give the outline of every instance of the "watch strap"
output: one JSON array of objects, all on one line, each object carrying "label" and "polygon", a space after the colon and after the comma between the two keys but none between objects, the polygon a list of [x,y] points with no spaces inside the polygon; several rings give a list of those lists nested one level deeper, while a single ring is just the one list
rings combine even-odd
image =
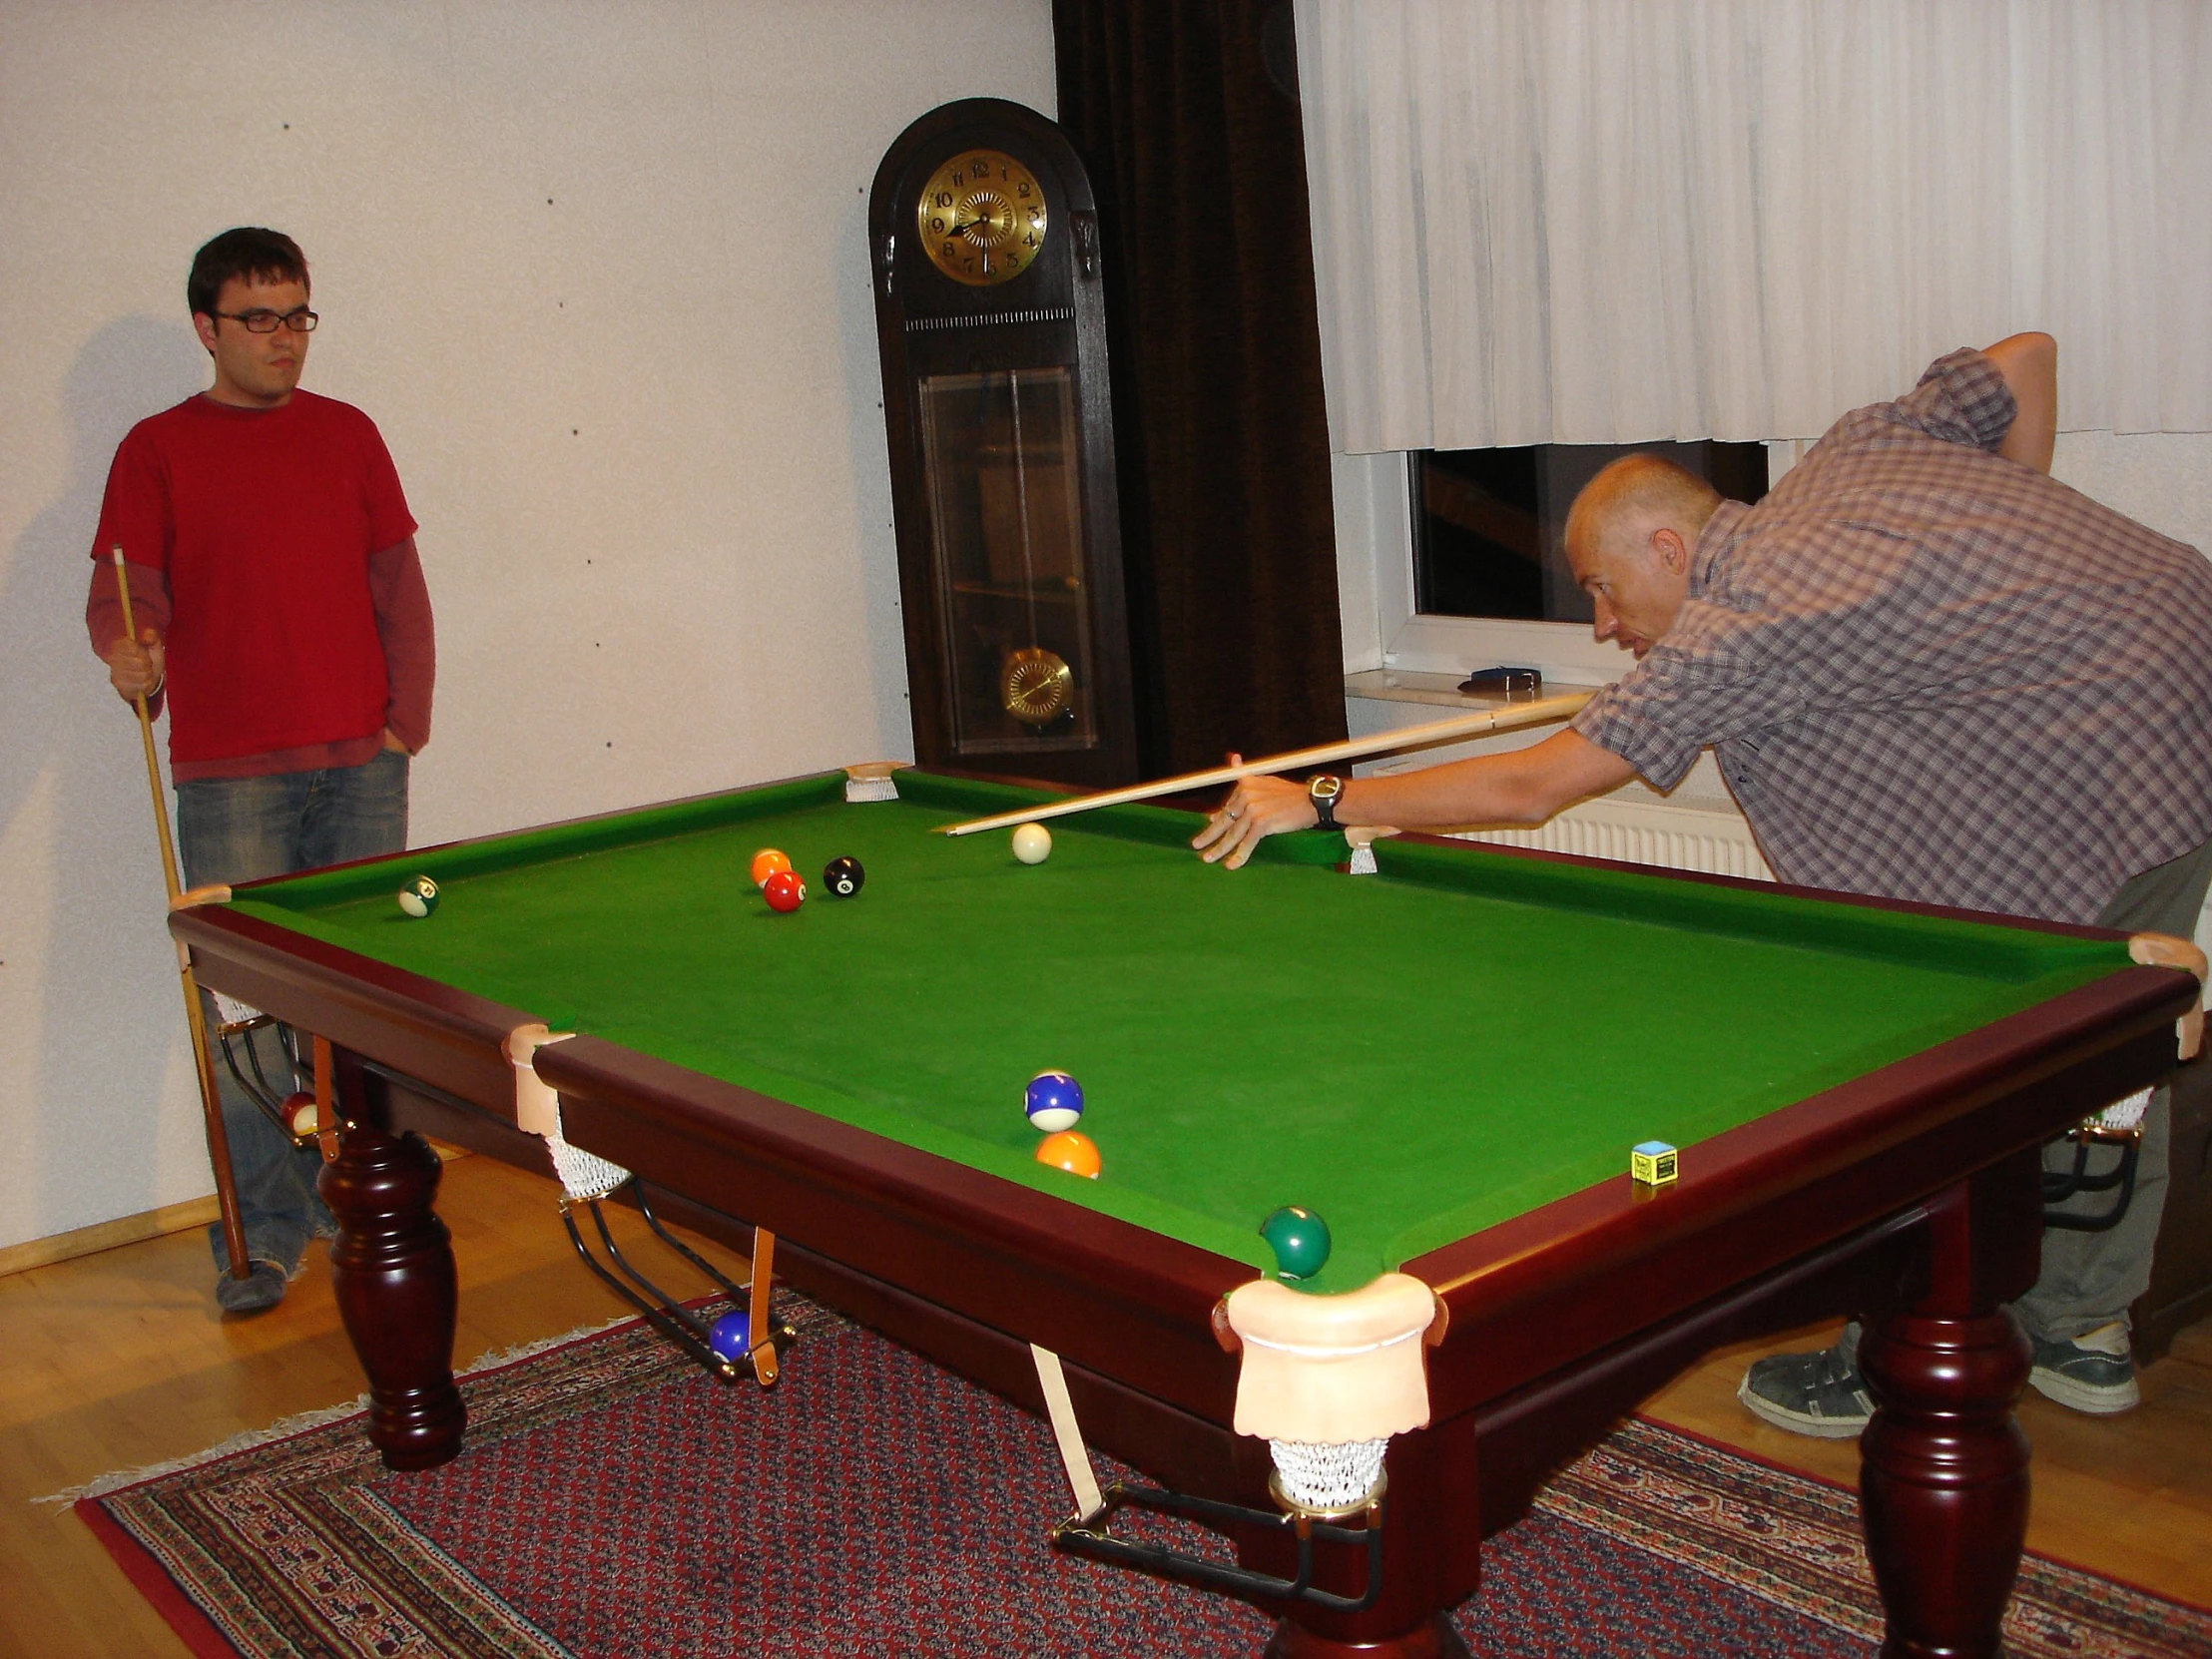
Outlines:
[{"label": "watch strap", "polygon": [[[1308,791],[1309,799],[1317,811],[1318,829],[1334,830],[1341,829],[1336,816],[1336,809],[1344,787],[1341,779],[1328,775],[1319,775],[1309,781]],[[1335,786],[1326,792],[1321,788],[1325,784]]]}]

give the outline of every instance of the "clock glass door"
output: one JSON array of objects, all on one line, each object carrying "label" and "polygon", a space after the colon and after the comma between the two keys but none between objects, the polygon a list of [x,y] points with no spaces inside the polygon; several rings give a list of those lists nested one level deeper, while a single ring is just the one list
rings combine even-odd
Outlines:
[{"label": "clock glass door", "polygon": [[963,754],[1094,748],[1098,742],[1092,681],[1090,600],[1083,558],[1078,427],[1069,366],[928,375],[919,384],[926,489],[946,683],[950,690],[954,749]]}]

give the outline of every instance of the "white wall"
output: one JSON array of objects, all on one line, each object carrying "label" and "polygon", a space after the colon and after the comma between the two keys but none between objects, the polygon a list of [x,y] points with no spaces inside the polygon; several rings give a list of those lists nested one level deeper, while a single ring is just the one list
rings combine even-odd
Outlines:
[{"label": "white wall", "polygon": [[304,384],[364,406],[381,424],[414,508],[440,630],[435,738],[415,769],[414,840],[440,839],[910,751],[865,237],[865,192],[882,151],[909,120],[953,96],[998,95],[1053,113],[1050,0],[389,1],[0,2],[0,1247],[209,1192],[137,734],[86,647],[80,616],[98,500],[113,447],[131,423],[206,384],[181,295],[192,249],[234,223],[273,224],[299,239],[313,268],[318,330]]}]

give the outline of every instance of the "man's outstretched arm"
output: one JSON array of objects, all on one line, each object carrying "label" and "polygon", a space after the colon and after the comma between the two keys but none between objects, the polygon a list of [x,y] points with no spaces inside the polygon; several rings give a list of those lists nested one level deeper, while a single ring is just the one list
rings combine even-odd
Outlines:
[{"label": "man's outstretched arm", "polygon": [[2056,412],[2056,341],[2048,333],[2026,332],[2007,337],[1985,348],[1983,353],[1999,371],[2016,402],[2017,413],[1997,451],[2004,457],[2048,474],[2054,451]]},{"label": "man's outstretched arm", "polygon": [[[1383,825],[1399,829],[1540,824],[1572,802],[1617,788],[1635,775],[1630,763],[1568,729],[1526,749],[1392,776],[1349,781],[1335,811],[1339,824],[1350,826]],[[1303,784],[1265,776],[1244,779],[1192,843],[1206,859],[1240,868],[1266,835],[1313,827],[1318,817]]]}]

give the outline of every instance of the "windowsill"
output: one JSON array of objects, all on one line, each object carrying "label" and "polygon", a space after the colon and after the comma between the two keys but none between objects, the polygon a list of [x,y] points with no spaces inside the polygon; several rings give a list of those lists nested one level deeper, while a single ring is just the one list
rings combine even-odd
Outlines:
[{"label": "windowsill", "polygon": [[[1345,678],[1346,696],[1376,701],[1413,703],[1476,711],[1508,705],[1502,696],[1459,692],[1457,688],[1465,674],[1430,673],[1386,668],[1348,674]],[[1599,690],[1598,684],[1572,684],[1545,679],[1540,696],[1547,697]]]}]

